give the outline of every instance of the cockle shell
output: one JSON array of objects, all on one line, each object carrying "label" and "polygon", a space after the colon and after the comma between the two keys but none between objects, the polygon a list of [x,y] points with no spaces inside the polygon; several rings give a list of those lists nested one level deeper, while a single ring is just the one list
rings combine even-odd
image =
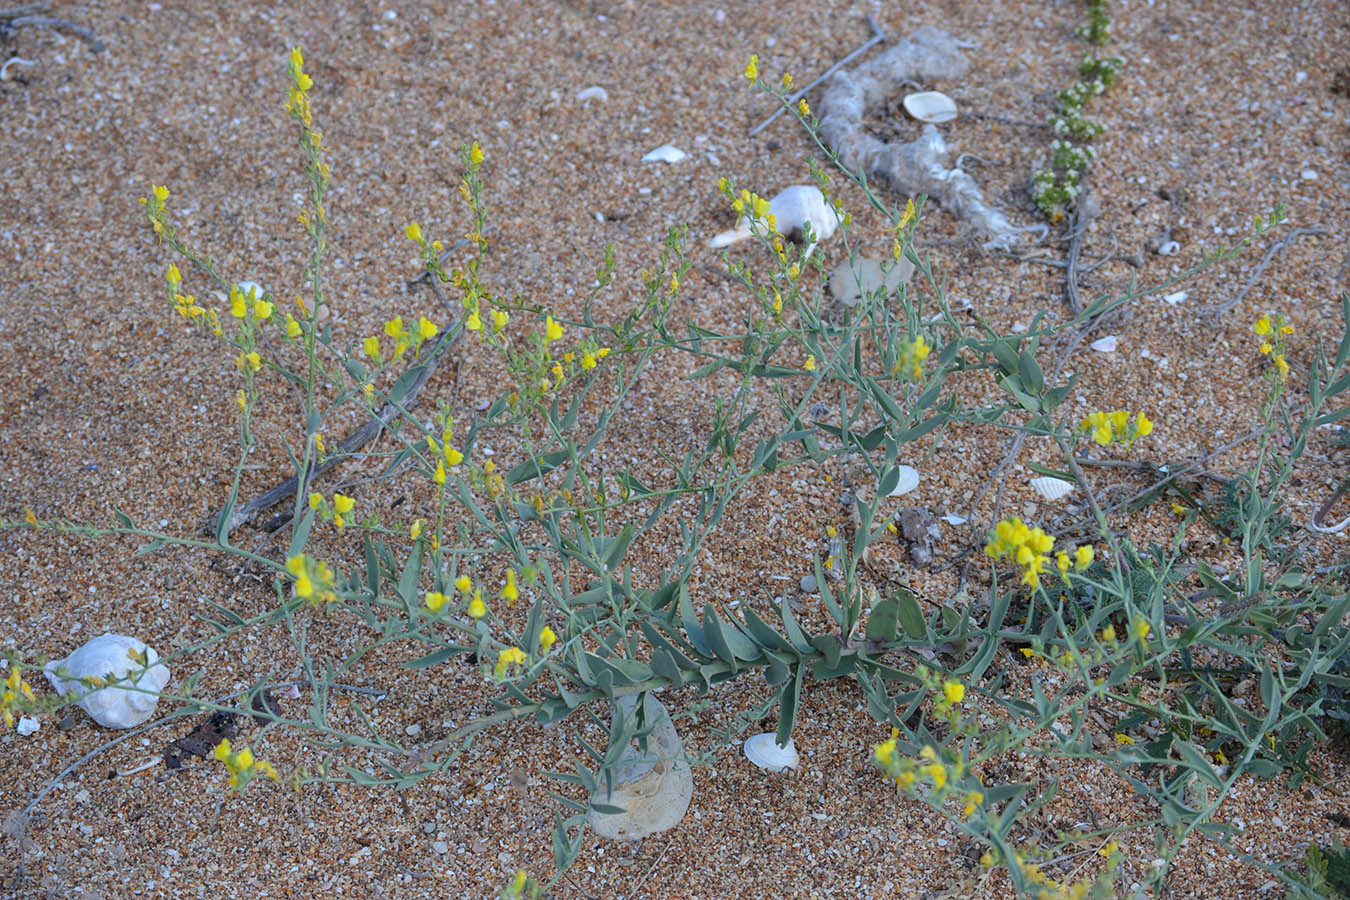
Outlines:
[{"label": "cockle shell", "polygon": [[897,497],[908,493],[916,488],[920,482],[920,475],[916,468],[906,465],[901,465],[897,467],[899,471],[899,479],[896,485],[890,492],[888,496]]},{"label": "cockle shell", "polygon": [[[664,706],[647,693],[644,708],[648,721],[657,721],[647,739],[648,753],[644,754],[630,744],[624,751],[614,772],[612,794],[602,782],[591,796],[591,802],[621,808],[623,813],[606,813],[593,809],[587,815],[588,826],[599,836],[614,840],[635,841],[671,828],[683,818],[692,798],[693,785],[692,772],[680,738]],[[618,698],[617,702],[629,716],[636,708],[636,697],[629,695]]]},{"label": "cockle shell", "polygon": [[[773,216],[779,235],[788,236],[801,231],[808,223],[816,241],[824,241],[834,234],[838,227],[840,220],[833,206],[826,201],[822,192],[814,185],[794,185],[781,191],[770,201],[768,214]],[[752,234],[749,221],[743,217],[735,229],[718,234],[709,241],[709,247],[716,249],[750,238]],[[805,249],[808,255],[814,247],[814,243]]]},{"label": "cockle shell", "polygon": [[829,278],[829,290],[836,300],[846,306],[853,306],[861,302],[864,297],[871,297],[882,287],[887,297],[897,292],[900,286],[909,280],[915,269],[914,264],[907,258],[902,257],[899,261],[884,263],[879,259],[859,258],[854,266],[849,260],[843,260],[832,269]]},{"label": "cockle shell", "polygon": [[647,153],[642,159],[643,162],[659,162],[676,163],[686,158],[687,154],[682,150],[670,144],[665,144]]},{"label": "cockle shell", "polygon": [[935,91],[929,91],[908,94],[903,100],[903,106],[912,117],[923,122],[937,124],[949,121],[957,117],[957,108],[955,102],[945,94]]},{"label": "cockle shell", "polygon": [[1076,485],[1072,482],[1048,476],[1031,479],[1029,483],[1039,496],[1047,500],[1057,500],[1074,491]]},{"label": "cockle shell", "polygon": [[[158,701],[158,696],[170,679],[170,670],[158,660],[156,651],[134,637],[107,633],[86,643],[65,659],[49,662],[43,671],[58,694],[72,693],[81,698],[78,704],[103,727],[125,729],[138,725],[151,718]],[[135,689],[117,687],[100,688],[82,683],[80,679],[101,678],[111,682],[129,677]],[[56,674],[64,668],[65,677]]]},{"label": "cockle shell", "polygon": [[743,749],[745,756],[758,767],[774,772],[778,772],[798,768],[799,756],[792,739],[789,738],[786,746],[778,745],[776,733],[770,732],[755,735],[745,740]]}]

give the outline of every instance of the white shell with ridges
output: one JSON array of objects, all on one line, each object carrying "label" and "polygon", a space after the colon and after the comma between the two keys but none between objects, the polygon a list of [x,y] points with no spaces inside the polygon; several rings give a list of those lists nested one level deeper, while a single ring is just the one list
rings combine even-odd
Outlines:
[{"label": "white shell with ridges", "polygon": [[757,766],[773,772],[778,772],[797,768],[800,760],[793,741],[790,737],[785,747],[778,744],[776,733],[763,733],[752,736],[745,741],[743,749],[746,757]]},{"label": "white shell with ridges", "polygon": [[945,94],[935,91],[929,91],[908,94],[903,101],[904,108],[913,118],[926,123],[941,124],[957,117],[957,108],[955,102]]},{"label": "white shell with ridges", "polygon": [[888,496],[897,497],[908,493],[917,488],[920,482],[920,475],[916,468],[906,465],[898,465],[899,479],[896,485],[890,492]]},{"label": "white shell with ridges", "polygon": [[1029,483],[1039,496],[1047,500],[1057,500],[1073,492],[1076,486],[1073,482],[1053,477],[1045,476],[1031,479]]},{"label": "white shell with ridges", "polygon": [[[78,705],[85,709],[103,727],[126,729],[141,724],[151,717],[158,701],[158,696],[170,679],[169,668],[159,663],[156,651],[134,637],[108,633],[89,641],[65,659],[49,662],[44,670],[48,679],[59,694],[73,693],[80,698]],[[79,679],[102,678],[109,681],[125,679],[131,675],[135,690],[118,687],[100,689],[84,685]],[[64,667],[67,678],[62,678],[55,673]],[[145,659],[144,667],[136,657]]]}]

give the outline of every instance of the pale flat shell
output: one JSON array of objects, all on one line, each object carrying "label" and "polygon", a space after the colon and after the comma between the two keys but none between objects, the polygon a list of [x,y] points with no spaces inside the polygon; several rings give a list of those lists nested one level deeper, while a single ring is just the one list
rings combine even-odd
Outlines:
[{"label": "pale flat shell", "polygon": [[852,265],[849,260],[843,260],[832,269],[829,278],[829,289],[833,297],[845,306],[857,305],[864,297],[871,297],[880,289],[884,288],[884,295],[888,297],[896,293],[901,285],[907,282],[916,268],[908,258],[903,257],[898,261],[883,261],[878,259],[860,258]]},{"label": "pale flat shell", "polygon": [[913,118],[926,123],[941,124],[957,117],[957,108],[955,102],[945,94],[935,91],[929,91],[908,94],[903,101],[904,108]]},{"label": "pale flat shell", "polygon": [[899,479],[895,487],[887,496],[898,497],[908,493],[918,487],[920,480],[920,475],[916,468],[906,465],[898,466],[899,474]]},{"label": "pale flat shell", "polygon": [[659,162],[676,163],[686,158],[687,154],[682,150],[670,144],[665,144],[651,151],[642,158],[642,162]]},{"label": "pale flat shell", "polygon": [[1057,500],[1073,492],[1077,486],[1072,482],[1048,476],[1031,479],[1029,483],[1039,496],[1047,500]]},{"label": "pale flat shell", "polygon": [[607,102],[609,98],[607,91],[603,87],[597,86],[591,86],[582,90],[577,93],[576,98],[579,101],[597,100],[603,102]]},{"label": "pale flat shell", "polygon": [[1113,335],[1109,335],[1094,341],[1090,345],[1091,349],[1098,352],[1113,352],[1117,350],[1118,341],[1118,337]]},{"label": "pale flat shell", "polygon": [[940,517],[941,520],[953,525],[959,525],[964,524],[968,521],[967,517],[949,513],[949,514]]},{"label": "pale flat shell", "polygon": [[763,733],[752,736],[745,741],[743,749],[745,756],[758,767],[774,772],[778,772],[798,768],[799,756],[791,737],[785,747],[778,744],[776,733]]},{"label": "pale flat shell", "polygon": [[[663,705],[651,695],[646,695],[645,706],[646,714],[658,720],[647,739],[649,753],[644,755],[631,745],[624,750],[614,774],[612,794],[607,791],[602,779],[590,801],[624,809],[624,813],[610,814],[591,809],[587,817],[588,825],[597,834],[608,839],[635,841],[671,828],[682,819],[692,799],[693,783],[692,772],[679,736]],[[636,708],[636,698],[628,694],[617,701],[630,713]]]},{"label": "pale flat shell", "polygon": [[1173,306],[1177,305],[1186,300],[1188,296],[1187,291],[1180,291],[1163,296],[1164,301]]}]

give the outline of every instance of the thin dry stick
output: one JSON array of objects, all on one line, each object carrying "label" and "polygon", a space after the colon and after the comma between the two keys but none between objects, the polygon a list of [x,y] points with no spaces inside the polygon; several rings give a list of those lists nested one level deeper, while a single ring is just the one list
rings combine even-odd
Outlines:
[{"label": "thin dry stick", "polygon": [[[58,786],[66,776],[70,775],[85,763],[123,742],[155,728],[184,717],[181,711],[172,713],[134,729],[128,731],[90,751],[66,767],[28,802],[21,812],[22,816],[27,816],[45,796]],[[373,689],[337,683],[331,683],[326,687],[383,697],[384,693]],[[289,687],[310,686],[315,683],[307,679],[266,685],[264,690]],[[220,697],[209,702],[215,705],[221,705],[253,690],[252,688],[246,688]]]},{"label": "thin dry stick", "polygon": [[0,10],[0,38],[8,37],[20,28],[26,26],[43,27],[55,30],[66,30],[72,32],[88,44],[91,52],[98,53],[105,50],[106,46],[92,30],[63,19],[48,16],[34,15],[34,13],[43,12],[50,8],[50,3],[35,3],[7,10]]},{"label": "thin dry stick", "polygon": [[1211,319],[1217,319],[1230,311],[1242,301],[1260,278],[1275,255],[1282,251],[1299,238],[1304,236],[1329,234],[1328,230],[1319,226],[1305,228],[1297,228],[1287,237],[1271,246],[1250,278],[1240,291],[1230,299],[1216,306],[1200,310],[1201,314]]},{"label": "thin dry stick", "polygon": [[[341,441],[338,446],[339,452],[312,467],[307,474],[306,485],[359,450],[380,432],[387,428],[396,415],[409,415],[424,387],[434,373],[447,349],[462,337],[463,330],[457,322],[442,336],[421,366],[421,372],[405,394],[401,403],[387,402],[376,415]],[[225,535],[229,534],[259,513],[295,495],[299,487],[299,475],[290,478],[259,496],[232,510],[225,527]],[[208,534],[218,534],[219,517],[218,513],[210,517],[204,529]]]},{"label": "thin dry stick", "polygon": [[827,71],[789,98],[789,103],[778,108],[772,115],[749,131],[748,136],[753,137],[774,121],[790,107],[794,105],[813,88],[820,84],[841,68],[877,44],[887,41],[886,36],[874,18],[870,14],[865,18],[874,33],[870,39],[832,66]]}]

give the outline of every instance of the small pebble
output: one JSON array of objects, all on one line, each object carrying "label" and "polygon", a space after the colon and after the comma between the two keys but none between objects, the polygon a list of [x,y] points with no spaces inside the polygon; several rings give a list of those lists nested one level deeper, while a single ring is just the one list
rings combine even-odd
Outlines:
[{"label": "small pebble", "polygon": [[806,593],[814,593],[817,589],[817,583],[815,577],[811,575],[807,575],[802,577],[799,584],[801,590]]},{"label": "small pebble", "polygon": [[405,728],[405,733],[409,736],[416,736],[420,734],[421,730],[421,726],[417,724],[411,724]]},{"label": "small pebble", "polygon": [[1301,178],[1304,180],[1317,180],[1319,176],[1317,171],[1310,169],[1304,169],[1301,173]]},{"label": "small pebble", "polygon": [[449,849],[448,841],[436,841],[432,843],[432,851],[439,855],[443,855],[447,853]]},{"label": "small pebble", "polygon": [[86,789],[82,789],[75,794],[73,799],[80,804],[88,803],[91,798],[90,792]]}]

